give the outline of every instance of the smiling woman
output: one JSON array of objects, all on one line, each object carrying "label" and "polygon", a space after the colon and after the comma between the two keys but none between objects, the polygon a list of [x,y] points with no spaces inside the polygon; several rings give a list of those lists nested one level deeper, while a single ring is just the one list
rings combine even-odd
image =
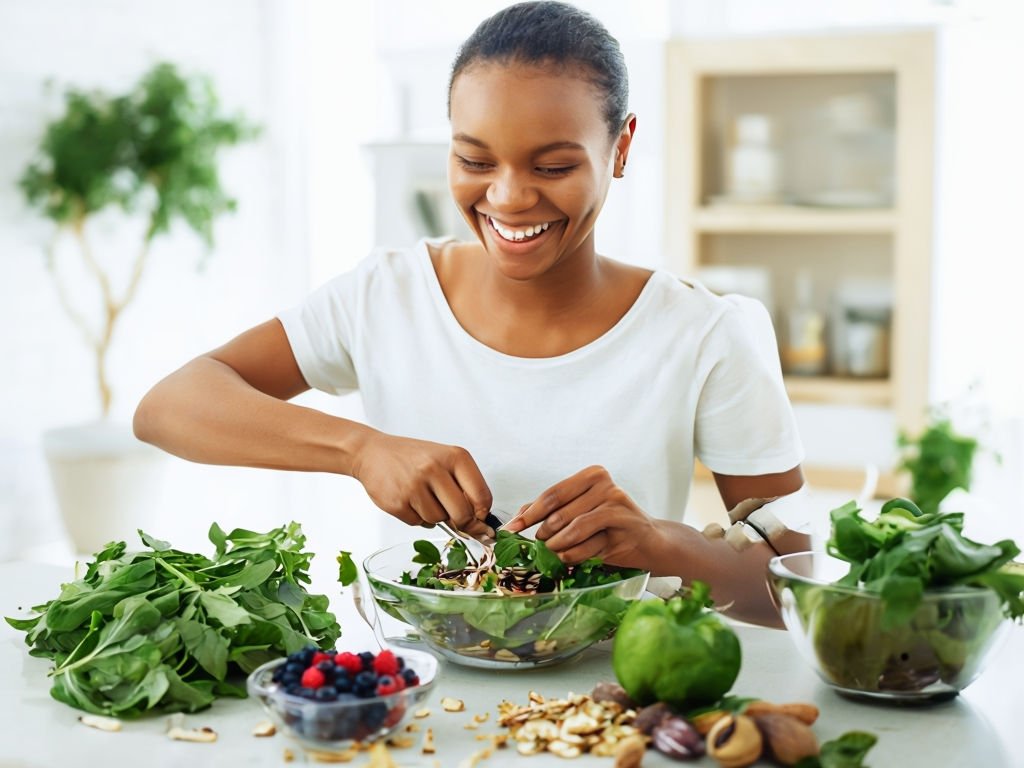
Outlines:
[{"label": "smiling woman", "polygon": [[[629,112],[626,73],[618,43],[596,19],[563,2],[526,2],[506,8],[481,24],[459,51],[449,88],[451,192],[476,241],[424,240],[405,250],[378,251],[294,308],[185,365],[155,386],[138,407],[134,426],[139,437],[194,461],[347,474],[360,481],[377,507],[412,526],[445,522],[473,535],[491,534],[484,520],[492,506],[520,510],[509,530],[538,526],[536,534],[566,564],[598,557],[609,564],[709,582],[715,599],[740,618],[777,623],[764,586],[765,564],[775,552],[766,540],[741,549],[683,523],[695,456],[713,471],[726,507],[752,497],[763,499],[791,494],[800,488],[802,451],[777,364],[760,346],[772,330],[765,309],[685,282],[665,271],[643,269],[598,253],[594,231],[611,183],[623,174],[639,121]],[[353,422],[286,402],[311,387],[335,394],[360,390],[368,423]],[[791,548],[806,548],[806,536],[780,538]]]}]

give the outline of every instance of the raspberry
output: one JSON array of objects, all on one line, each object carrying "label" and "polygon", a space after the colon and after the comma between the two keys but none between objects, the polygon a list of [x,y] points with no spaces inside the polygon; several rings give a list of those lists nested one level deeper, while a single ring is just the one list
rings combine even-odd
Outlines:
[{"label": "raspberry", "polygon": [[395,675],[393,679],[395,688],[399,691],[404,690],[407,686],[405,679],[400,675]]},{"label": "raspberry", "polygon": [[337,655],[334,660],[336,665],[343,668],[352,675],[358,674],[363,668],[363,660],[358,656],[348,652],[344,652]]},{"label": "raspberry", "polygon": [[318,668],[312,667],[305,670],[301,678],[301,683],[303,687],[313,689],[321,688],[325,681],[324,674]]},{"label": "raspberry", "polygon": [[373,669],[379,675],[395,676],[400,669],[397,659],[392,651],[388,650],[384,650],[377,654],[373,662]]},{"label": "raspberry", "polygon": [[319,651],[313,655],[312,659],[309,664],[309,666],[317,666],[320,662],[327,661],[333,661],[333,658],[329,654]]}]

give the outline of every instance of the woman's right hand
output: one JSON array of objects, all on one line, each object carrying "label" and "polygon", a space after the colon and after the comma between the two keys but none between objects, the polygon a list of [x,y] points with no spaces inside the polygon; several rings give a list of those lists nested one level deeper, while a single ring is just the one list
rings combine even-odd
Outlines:
[{"label": "woman's right hand", "polygon": [[410,525],[429,525],[449,521],[455,528],[475,537],[493,535],[493,531],[482,521],[491,509],[492,495],[476,463],[468,451],[463,448],[372,431],[358,450],[352,466],[352,474],[363,486],[374,503],[387,513]]}]

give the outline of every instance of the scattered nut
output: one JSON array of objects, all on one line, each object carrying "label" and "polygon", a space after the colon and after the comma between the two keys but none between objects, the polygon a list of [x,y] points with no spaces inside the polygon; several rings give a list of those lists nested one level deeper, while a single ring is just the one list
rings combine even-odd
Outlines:
[{"label": "scattered nut", "polygon": [[692,759],[702,756],[705,751],[704,740],[691,724],[681,717],[672,716],[665,719],[655,727],[652,733],[652,743],[656,750],[669,757],[682,760]]},{"label": "scattered nut", "polygon": [[813,725],[819,717],[819,708],[809,703],[792,703],[776,704],[765,701],[755,701],[748,704],[744,710],[744,714],[752,716],[771,713],[787,715],[796,719],[807,725]]},{"label": "scattered nut", "polygon": [[217,733],[211,729],[207,727],[196,729],[187,729],[175,726],[168,729],[167,734],[169,739],[182,741],[200,743],[211,743],[217,741]]},{"label": "scattered nut", "polygon": [[295,758],[295,754],[291,749],[285,748],[282,756],[283,762],[288,763],[293,762]]},{"label": "scattered nut", "polygon": [[624,739],[618,744],[614,754],[615,759],[614,768],[640,768],[646,749],[646,739],[640,735],[633,735]]},{"label": "scattered nut", "polygon": [[423,754],[436,754],[436,748],[433,737],[433,733],[431,728],[427,728],[424,735],[421,750]]},{"label": "scattered nut", "polygon": [[547,745],[547,750],[560,757],[565,758],[574,758],[581,755],[582,751],[578,745],[568,743],[560,739],[556,739]]},{"label": "scattered nut", "polygon": [[490,716],[490,712],[485,712],[487,713],[473,715],[473,722],[478,724],[482,724],[486,722]]},{"label": "scattered nut", "polygon": [[808,725],[794,717],[778,713],[766,713],[752,716],[763,737],[767,753],[782,765],[789,766],[793,765],[805,757],[819,755],[819,746],[816,736]]},{"label": "scattered nut", "polygon": [[707,736],[717,722],[730,714],[723,710],[712,710],[692,717],[688,720],[702,736]]},{"label": "scattered nut", "polygon": [[592,699],[597,702],[611,701],[617,703],[624,709],[634,708],[635,704],[622,686],[617,683],[611,682],[599,682],[594,688],[591,694]]},{"label": "scattered nut", "polygon": [[386,745],[393,748],[402,749],[408,748],[412,746],[414,742],[413,738],[405,736],[396,735],[389,737],[386,741]]},{"label": "scattered nut", "polygon": [[120,731],[122,728],[122,723],[119,719],[97,715],[87,714],[79,717],[78,719],[83,725],[100,730],[110,732]]},{"label": "scattered nut", "polygon": [[270,737],[276,735],[276,728],[273,722],[269,721],[261,721],[252,729],[252,735],[256,737]]},{"label": "scattered nut", "polygon": [[717,761],[722,768],[745,768],[758,760],[762,753],[763,741],[761,734],[754,721],[745,715],[735,715],[729,714],[719,720],[707,735],[706,746],[708,754]]},{"label": "scattered nut", "polygon": [[377,742],[369,749],[369,762],[366,764],[367,768],[400,768],[393,760],[386,746],[382,742]]},{"label": "scattered nut", "polygon": [[519,656],[510,650],[502,648],[496,651],[493,655],[494,659],[502,661],[517,662],[521,660]]},{"label": "scattered nut", "polygon": [[404,728],[405,732],[410,733],[414,733],[420,731],[420,725],[416,723],[409,723]]},{"label": "scattered nut", "polygon": [[443,697],[440,702],[443,710],[447,712],[462,712],[465,708],[464,702],[460,699],[456,699],[451,697]]},{"label": "scattered nut", "polygon": [[420,719],[428,717],[431,713],[431,709],[427,707],[423,707],[414,711],[413,715],[415,719]]},{"label": "scattered nut", "polygon": [[320,763],[334,764],[341,763],[348,763],[355,759],[358,754],[358,749],[353,748],[339,752],[332,752],[309,749],[305,749],[305,755],[307,759],[313,762]]},{"label": "scattered nut", "polygon": [[657,702],[639,710],[633,725],[646,735],[650,735],[653,730],[664,720],[675,715],[669,705],[663,702]]}]

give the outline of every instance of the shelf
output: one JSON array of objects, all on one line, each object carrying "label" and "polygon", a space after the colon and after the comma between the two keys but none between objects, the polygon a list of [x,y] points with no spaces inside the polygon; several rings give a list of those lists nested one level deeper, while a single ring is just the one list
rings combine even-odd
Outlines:
[{"label": "shelf", "polygon": [[892,233],[896,230],[897,214],[893,209],[834,209],[784,205],[766,206],[713,205],[697,208],[693,214],[693,227],[699,233]]},{"label": "shelf", "polygon": [[892,385],[890,379],[862,379],[839,377],[820,377],[786,376],[785,381],[786,389],[792,401],[798,403],[813,403],[870,407],[891,407],[893,399]]}]

